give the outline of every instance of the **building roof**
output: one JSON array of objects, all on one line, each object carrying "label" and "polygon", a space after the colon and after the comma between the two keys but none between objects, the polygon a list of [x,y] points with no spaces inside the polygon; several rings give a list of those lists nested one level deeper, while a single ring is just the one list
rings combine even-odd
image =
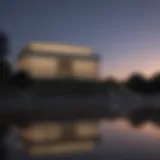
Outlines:
[{"label": "building roof", "polygon": [[18,59],[19,60],[25,57],[32,57],[30,56],[37,57],[50,57],[58,59],[60,58],[60,59],[64,58],[65,59],[71,59],[69,58],[74,59],[94,60],[96,61],[101,59],[100,58],[97,54],[93,54],[88,56],[80,55],[76,55],[66,54],[60,53],[62,54],[57,53],[51,54],[47,52],[40,52],[42,53],[36,52],[31,52],[27,51],[25,52],[21,52],[23,53],[19,54]]},{"label": "building roof", "polygon": [[49,53],[51,54],[57,52],[55,53],[61,54],[61,53],[65,54],[82,55],[88,56],[93,53],[93,50],[90,48],[82,46],[67,44],[54,43],[40,42],[32,42],[28,44],[25,48],[28,50],[35,52],[41,52],[45,53],[43,52]]},{"label": "building roof", "polygon": [[97,54],[96,55],[92,49],[87,47],[79,46],[68,44],[49,43],[35,42],[31,42],[22,50],[18,56],[18,60],[20,60],[22,58],[29,56],[44,57],[42,56],[46,57],[63,58],[67,59],[68,58],[77,59],[94,60],[99,60],[100,58]]}]

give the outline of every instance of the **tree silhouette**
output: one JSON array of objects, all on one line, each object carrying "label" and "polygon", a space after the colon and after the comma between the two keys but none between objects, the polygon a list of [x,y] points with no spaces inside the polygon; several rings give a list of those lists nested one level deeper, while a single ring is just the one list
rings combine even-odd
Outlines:
[{"label": "tree silhouette", "polygon": [[[8,39],[7,35],[4,32],[0,32],[0,94],[3,96],[5,96],[6,91],[8,94],[7,86],[8,88],[11,76],[11,67],[7,60],[6,61],[6,56],[8,52]],[[4,142],[3,140],[8,131],[8,128],[10,124],[10,118],[11,118],[7,113],[3,113],[1,110],[0,115],[0,159],[3,160],[5,157],[6,152],[4,146]]]},{"label": "tree silhouette", "polygon": [[1,87],[9,83],[8,82],[8,81],[11,75],[11,69],[9,64],[7,60],[6,61],[6,56],[8,52],[8,39],[7,35],[3,32],[0,32],[0,85]]},{"label": "tree silhouette", "polygon": [[135,73],[136,74],[132,74],[125,84],[127,88],[128,88],[134,91],[139,93],[144,94],[148,93],[147,87],[148,85],[147,79],[146,81],[145,79],[141,74]]},{"label": "tree silhouette", "polygon": [[150,93],[151,91],[153,95],[154,94],[160,93],[160,73],[155,73],[157,74],[154,74],[150,80]]},{"label": "tree silhouette", "polygon": [[105,81],[102,82],[103,89],[105,90],[105,92],[112,90],[116,90],[119,86],[119,84],[117,80],[112,77],[107,78]]},{"label": "tree silhouette", "polygon": [[0,59],[4,58],[4,56],[5,58],[8,53],[8,49],[9,51],[8,46],[9,48],[8,41],[8,35],[7,37],[6,33],[2,32],[0,32],[0,56],[1,58]]},{"label": "tree silhouette", "polygon": [[4,59],[0,61],[0,85],[1,87],[4,86],[8,85],[9,81],[11,77],[11,68],[9,64],[6,60],[5,60]]},{"label": "tree silhouette", "polygon": [[11,84],[14,86],[20,88],[18,89],[23,89],[27,87],[31,84],[31,78],[28,73],[27,73],[24,71],[19,71],[13,75],[11,80]]}]

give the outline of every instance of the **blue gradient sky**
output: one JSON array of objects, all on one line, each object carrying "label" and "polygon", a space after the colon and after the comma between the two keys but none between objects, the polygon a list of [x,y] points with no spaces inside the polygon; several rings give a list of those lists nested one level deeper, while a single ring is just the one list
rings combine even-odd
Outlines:
[{"label": "blue gradient sky", "polygon": [[14,63],[17,53],[30,41],[52,41],[90,46],[102,56],[102,63],[101,72],[103,77],[112,75],[118,78],[123,78],[130,74],[133,71],[138,71],[143,73],[148,76],[160,69],[160,0],[33,0],[0,0],[0,27],[10,34],[12,49],[12,54],[11,59]]}]

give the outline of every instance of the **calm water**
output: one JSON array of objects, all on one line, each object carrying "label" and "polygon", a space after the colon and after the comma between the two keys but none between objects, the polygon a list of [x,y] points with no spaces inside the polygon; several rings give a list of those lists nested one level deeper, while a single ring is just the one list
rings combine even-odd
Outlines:
[{"label": "calm water", "polygon": [[155,125],[151,123],[147,123],[140,128],[138,129],[132,127],[126,120],[121,119],[114,121],[110,122],[105,120],[101,126],[102,140],[102,145],[97,148],[97,152],[101,153],[105,158],[103,159],[116,160],[160,160],[160,128],[159,128]]},{"label": "calm water", "polygon": [[[101,128],[102,142],[92,153],[91,156],[87,156],[78,157],[74,156],[66,159],[79,160],[86,160],[90,159],[99,160],[160,160],[160,128],[159,128],[155,125],[151,123],[147,123],[140,128],[136,129],[130,126],[130,125],[126,120],[122,119],[117,119],[119,120],[111,121],[103,121],[100,128]],[[54,158],[52,158],[39,158],[37,159],[50,160]],[[36,159],[38,158],[33,158]]]}]

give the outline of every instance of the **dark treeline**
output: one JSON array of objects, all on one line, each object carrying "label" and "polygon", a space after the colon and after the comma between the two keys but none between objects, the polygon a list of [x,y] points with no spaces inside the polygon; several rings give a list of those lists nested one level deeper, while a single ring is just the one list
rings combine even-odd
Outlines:
[{"label": "dark treeline", "polygon": [[160,73],[155,73],[150,79],[146,79],[140,74],[136,73],[132,75],[131,75],[129,79],[125,82],[125,86],[133,91],[143,95],[155,95],[160,93]]},{"label": "dark treeline", "polygon": [[158,94],[160,94],[160,73],[157,73],[149,79],[145,79],[142,75],[136,73],[130,76],[130,78],[125,81],[122,82],[117,80],[113,78],[107,78],[104,80],[99,81],[93,80],[78,80],[71,78],[73,79],[51,79],[47,80],[37,79],[33,79],[27,72],[23,71],[21,71],[13,72],[9,63],[9,62],[4,59],[0,61],[0,86],[1,88],[14,89],[22,89],[33,88],[37,89],[37,87],[41,90],[46,90],[46,92],[54,94],[67,95],[75,95],[75,94],[79,95],[83,95],[104,94],[109,92],[107,91],[115,91],[120,88],[123,87],[127,88],[132,91],[145,96],[150,96]]},{"label": "dark treeline", "polygon": [[0,64],[0,71],[1,69],[0,76],[2,77],[0,81],[0,85],[3,89],[5,87],[9,89],[15,88],[16,89],[22,89],[33,88],[31,89],[38,87],[39,89],[43,89],[53,94],[67,94],[67,95],[71,94],[85,95],[102,94],[107,93],[110,91],[115,91],[120,88],[123,87],[127,88],[132,91],[145,96],[150,96],[160,94],[160,73],[155,74],[152,78],[148,79],[146,79],[142,76],[138,74],[135,74],[131,76],[128,80],[121,82],[116,80],[112,78],[106,78],[108,79],[102,81],[90,80],[78,80],[71,78],[73,79],[51,79],[47,80],[37,79],[33,79],[29,74],[24,71],[22,71],[12,72],[10,65],[8,62],[1,61]]}]

